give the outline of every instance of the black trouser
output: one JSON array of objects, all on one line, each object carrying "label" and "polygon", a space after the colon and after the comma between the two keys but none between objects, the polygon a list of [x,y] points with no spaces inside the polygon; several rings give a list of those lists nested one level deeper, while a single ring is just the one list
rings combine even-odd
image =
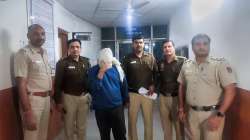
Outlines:
[{"label": "black trouser", "polygon": [[101,140],[110,140],[110,134],[112,128],[113,135],[115,140],[126,140],[126,130],[124,114],[124,110],[123,106],[119,106],[111,109],[100,110],[96,110],[95,113],[97,124],[100,132]]}]

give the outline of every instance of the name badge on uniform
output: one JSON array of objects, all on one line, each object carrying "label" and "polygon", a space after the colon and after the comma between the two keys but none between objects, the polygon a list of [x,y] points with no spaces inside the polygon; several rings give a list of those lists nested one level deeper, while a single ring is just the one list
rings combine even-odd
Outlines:
[{"label": "name badge on uniform", "polygon": [[32,62],[39,64],[43,62],[39,60],[38,60],[36,60]]},{"label": "name badge on uniform", "polygon": [[68,66],[68,69],[75,69],[75,66]]},{"label": "name badge on uniform", "polygon": [[135,61],[131,61],[130,64],[135,64],[137,62]]}]

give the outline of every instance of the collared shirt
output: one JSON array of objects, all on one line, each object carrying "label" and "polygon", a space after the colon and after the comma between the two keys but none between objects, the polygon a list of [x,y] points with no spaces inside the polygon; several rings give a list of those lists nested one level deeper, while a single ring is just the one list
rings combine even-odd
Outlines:
[{"label": "collared shirt", "polygon": [[122,66],[126,75],[126,78],[128,82],[129,91],[134,92],[138,92],[138,89],[141,87],[147,88],[148,89],[150,85],[154,84],[155,82],[156,77],[157,73],[157,65],[155,59],[152,54],[151,54],[144,52],[141,58],[138,57],[133,53],[130,54],[124,58]]},{"label": "collared shirt", "polygon": [[183,66],[179,76],[178,78],[178,82],[185,85],[186,87],[186,100],[189,105],[200,106],[207,106],[220,104],[221,100],[223,97],[223,87],[227,87],[226,86],[236,82],[235,74],[230,65],[225,59],[221,58],[222,59],[216,58],[208,58],[205,62],[198,65],[196,61],[190,60],[186,61]]},{"label": "collared shirt", "polygon": [[74,60],[71,56],[66,57],[66,58],[59,60],[56,66],[55,85],[55,98],[56,102],[61,102],[61,96],[62,92],[66,94],[68,94],[78,96],[87,91],[88,87],[87,82],[87,72],[90,67],[89,59],[84,57],[79,56],[79,61]]},{"label": "collared shirt", "polygon": [[48,62],[48,57],[46,49],[33,47],[32,45],[28,45],[23,48],[22,48],[16,53],[14,63],[14,69],[15,77],[22,77],[27,79],[27,88],[28,92],[44,92],[52,90],[52,86],[51,69]]},{"label": "collared shirt", "polygon": [[186,58],[179,56],[175,56],[174,60],[171,62],[169,64],[165,58],[159,61],[158,63],[159,77],[158,75],[159,89],[161,94],[164,95],[170,94],[173,96],[177,96],[178,94],[178,87],[179,85],[177,81],[178,76],[180,72],[181,68],[183,64],[186,59]]},{"label": "collared shirt", "polygon": [[110,109],[121,105],[129,101],[128,91],[127,86],[127,82],[125,76],[123,80],[120,79],[120,75],[116,66],[113,65],[112,68],[108,69],[105,73],[102,80],[98,78],[99,69],[100,69],[99,65],[96,65],[89,70],[89,85],[90,93],[92,97],[93,108],[98,110],[103,109]]}]

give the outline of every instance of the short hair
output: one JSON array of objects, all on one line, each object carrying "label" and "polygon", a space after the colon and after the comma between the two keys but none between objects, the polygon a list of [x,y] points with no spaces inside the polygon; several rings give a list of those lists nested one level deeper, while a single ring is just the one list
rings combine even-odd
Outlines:
[{"label": "short hair", "polygon": [[140,39],[144,39],[144,38],[141,34],[137,34],[132,37],[132,42],[134,42],[136,40]]},{"label": "short hair", "polygon": [[38,28],[42,28],[44,31],[44,28],[39,24],[33,24],[29,26],[28,29],[28,34],[30,34],[34,29]]},{"label": "short hair", "polygon": [[163,39],[162,45],[163,47],[165,43],[171,42],[174,48],[175,46],[175,45],[174,41],[169,39],[165,39],[164,41]]},{"label": "short hair", "polygon": [[69,40],[68,39],[67,45],[69,49],[71,43],[75,42],[79,42],[81,48],[81,40],[74,38]]},{"label": "short hair", "polygon": [[211,41],[211,40],[209,36],[206,34],[200,33],[196,35],[192,38],[191,42],[192,46],[195,46],[193,45],[199,41],[203,41],[204,43],[206,40],[209,45]]}]

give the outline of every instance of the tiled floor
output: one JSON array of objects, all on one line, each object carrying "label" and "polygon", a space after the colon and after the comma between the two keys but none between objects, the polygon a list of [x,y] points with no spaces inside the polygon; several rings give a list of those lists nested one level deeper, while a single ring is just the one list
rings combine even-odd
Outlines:
[{"label": "tiled floor", "polygon": [[[99,133],[96,123],[94,112],[91,112],[89,118],[88,123],[87,136],[87,140],[100,140]],[[163,136],[162,129],[161,127],[159,114],[158,107],[159,106],[155,105],[154,114],[154,129],[153,127],[154,133],[154,140],[163,140]],[[137,124],[139,140],[143,140],[144,134],[143,118],[142,117],[142,116],[140,111]],[[64,136],[63,129],[62,131],[58,137],[57,136],[56,140],[64,140]],[[126,126],[127,124],[127,110],[125,111],[126,121]]]}]

